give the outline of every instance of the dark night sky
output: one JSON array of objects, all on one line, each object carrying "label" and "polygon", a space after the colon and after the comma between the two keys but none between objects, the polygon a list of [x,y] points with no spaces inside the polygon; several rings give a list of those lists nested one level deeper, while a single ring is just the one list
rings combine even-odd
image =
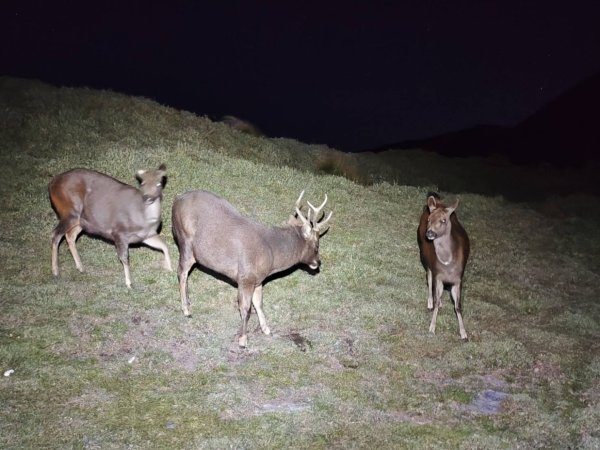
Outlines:
[{"label": "dark night sky", "polygon": [[148,97],[165,104],[217,119],[227,114],[247,119],[271,136],[286,136],[314,143],[325,143],[342,150],[357,150],[408,139],[419,138],[484,123],[513,126],[580,81],[600,71],[600,2],[509,1],[317,2],[262,1],[226,2],[172,1],[135,3],[75,2],[40,1],[32,4],[15,1],[12,7],[3,6],[0,16],[0,74],[38,79],[59,85],[101,88]]}]

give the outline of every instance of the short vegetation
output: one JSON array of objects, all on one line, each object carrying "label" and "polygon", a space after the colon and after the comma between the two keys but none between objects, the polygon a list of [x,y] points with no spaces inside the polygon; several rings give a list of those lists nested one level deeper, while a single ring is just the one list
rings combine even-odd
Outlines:
[{"label": "short vegetation", "polygon": [[[0,184],[0,259],[0,448],[142,448],[598,448],[600,415],[600,222],[596,197],[567,191],[572,174],[552,168],[522,169],[496,159],[450,159],[419,151],[350,155],[322,146],[244,133],[227,125],[139,98],[85,89],[57,88],[35,82],[0,77],[0,160],[6,174]],[[239,320],[233,286],[221,279],[195,269],[189,279],[193,316],[187,319],[181,312],[175,273],[162,270],[162,254],[143,247],[130,249],[133,288],[127,291],[114,247],[101,240],[82,235],[77,244],[85,271],[79,274],[64,242],[60,248],[60,277],[51,276],[50,237],[57,220],[48,200],[47,185],[52,176],[74,167],[94,168],[134,185],[135,170],[155,168],[162,162],[167,166],[162,232],[176,264],[178,252],[171,234],[170,208],[176,195],[195,188],[214,191],[254,219],[276,226],[286,221],[301,190],[314,205],[327,193],[334,213],[329,232],[321,240],[322,269],[316,276],[301,269],[271,280],[264,288],[264,309],[274,336],[262,335],[252,314],[248,348],[237,346]],[[471,237],[471,256],[464,281],[463,314],[470,342],[462,343],[447,292],[434,335],[430,335],[424,271],[419,260],[415,229],[428,192],[434,190],[449,200],[460,196],[459,218]]]}]

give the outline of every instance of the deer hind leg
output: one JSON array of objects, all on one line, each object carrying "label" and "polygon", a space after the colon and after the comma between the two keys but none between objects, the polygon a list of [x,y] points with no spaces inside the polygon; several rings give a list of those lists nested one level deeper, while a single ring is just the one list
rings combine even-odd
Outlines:
[{"label": "deer hind leg", "polygon": [[435,334],[436,324],[439,308],[441,304],[441,299],[443,292],[443,288],[444,286],[442,281],[438,280],[433,277],[433,288],[435,289],[433,301],[434,301],[434,306],[432,318],[429,330],[431,333]]},{"label": "deer hind leg", "polygon": [[58,248],[64,234],[60,229],[60,224],[54,229],[51,240],[52,246],[52,252],[51,261],[52,273],[55,277],[59,275],[58,262]]},{"label": "deer hind leg", "polygon": [[82,230],[82,228],[80,225],[76,225],[68,231],[65,235],[66,240],[70,251],[74,260],[77,269],[81,272],[83,272],[83,268],[76,246],[76,241],[77,237]]},{"label": "deer hind leg", "polygon": [[455,312],[458,320],[459,326],[459,330],[462,341],[467,341],[468,337],[465,329],[462,316],[461,297],[461,284],[460,282],[452,286],[451,291],[451,295],[453,299],[454,303]]},{"label": "deer hind leg", "polygon": [[254,289],[254,285],[240,283],[238,286],[238,305],[240,313],[241,319],[241,329],[240,336],[238,342],[240,347],[247,347],[247,334],[248,322],[250,314],[250,310]]},{"label": "deer hind leg", "polygon": [[143,243],[152,248],[157,249],[162,251],[164,255],[164,259],[163,266],[167,271],[172,271],[172,267],[168,249],[164,241],[157,234],[143,241]]},{"label": "deer hind leg", "polygon": [[122,264],[124,269],[125,281],[127,288],[130,289],[131,287],[131,280],[130,276],[129,263],[128,242],[127,242],[120,238],[115,238],[115,245],[118,256]]},{"label": "deer hind leg", "polygon": [[191,317],[191,306],[188,294],[188,275],[190,270],[195,263],[195,259],[189,246],[180,245],[180,254],[178,268],[177,272],[178,276],[181,302],[183,314],[187,317]]},{"label": "deer hind leg", "polygon": [[252,298],[252,304],[253,304],[257,314],[262,332],[266,335],[270,335],[270,329],[267,324],[265,316],[262,309],[262,285],[260,285],[255,288]]},{"label": "deer hind leg", "polygon": [[427,307],[429,311],[433,310],[434,305],[433,304],[433,292],[432,279],[433,277],[431,269],[427,269],[427,278],[428,292]]},{"label": "deer hind leg", "polygon": [[[67,237],[67,241],[72,255],[75,261],[77,267],[81,272],[81,263],[77,251],[74,246],[74,239],[81,229],[76,221],[73,217],[69,217],[60,220],[58,225],[54,228],[51,239],[52,247],[52,254],[51,258],[52,268],[52,272],[54,276],[58,276],[59,272],[58,263],[58,251],[61,240],[65,235],[69,236],[78,228],[74,237]],[[73,241],[70,242],[71,238]]]}]

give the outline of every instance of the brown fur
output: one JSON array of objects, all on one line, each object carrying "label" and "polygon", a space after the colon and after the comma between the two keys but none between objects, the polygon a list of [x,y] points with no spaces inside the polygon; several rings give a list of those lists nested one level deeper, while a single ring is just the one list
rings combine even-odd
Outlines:
[{"label": "brown fur", "polygon": [[123,264],[127,288],[131,287],[128,256],[128,246],[133,243],[143,243],[151,247],[162,250],[165,256],[164,266],[171,271],[171,265],[168,250],[163,240],[158,236],[157,231],[160,225],[160,207],[166,167],[162,165],[156,170],[147,172],[140,170],[136,175],[141,184],[141,191],[106,175],[89,169],[74,169],[54,177],[48,185],[50,201],[60,221],[52,233],[52,273],[58,277],[58,247],[64,235],[78,270],[84,271],[76,248],[76,237],[83,231],[114,242],[120,259]]},{"label": "brown fur", "polygon": [[442,203],[437,195],[433,194],[427,198],[427,204],[423,209],[417,233],[417,238],[420,251],[421,261],[427,273],[428,295],[428,309],[433,310],[430,332],[435,333],[437,316],[444,287],[449,287],[455,310],[458,319],[460,335],[463,340],[468,339],[463,323],[461,307],[461,293],[462,281],[466,264],[469,256],[470,246],[468,235],[458,220],[455,210],[458,206],[458,198],[452,205],[448,206]]}]

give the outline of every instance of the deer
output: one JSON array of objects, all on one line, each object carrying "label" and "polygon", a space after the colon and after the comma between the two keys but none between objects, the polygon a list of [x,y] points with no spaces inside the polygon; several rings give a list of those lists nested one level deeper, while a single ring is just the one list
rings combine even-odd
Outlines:
[{"label": "deer", "polygon": [[464,341],[468,340],[462,317],[461,298],[462,281],[470,250],[470,243],[467,233],[459,221],[455,212],[459,204],[458,197],[451,206],[445,205],[437,194],[430,193],[422,212],[417,232],[417,237],[421,261],[426,272],[428,290],[427,309],[433,312],[429,331],[435,334],[437,316],[441,303],[441,297],[445,288],[449,288],[451,297],[454,303],[454,309],[458,320],[460,337]]},{"label": "deer", "polygon": [[123,266],[126,286],[130,290],[131,284],[129,265],[129,244],[142,243],[154,249],[161,250],[164,255],[163,267],[172,272],[171,262],[167,246],[158,233],[161,223],[161,207],[162,193],[166,178],[166,167],[163,163],[157,170],[138,170],[135,175],[140,184],[140,189],[121,182],[105,174],[92,170],[79,168],[70,170],[54,177],[48,185],[49,198],[59,220],[52,234],[52,272],[55,277],[59,276],[58,249],[64,235],[78,271],[83,272],[83,267],[76,246],[77,237],[82,231],[89,235],[98,236],[114,243],[118,257]]},{"label": "deer", "polygon": [[320,215],[327,202],[327,194],[321,206],[315,207],[308,201],[309,210],[306,216],[301,212],[302,191],[295,204],[295,215],[291,215],[285,226],[267,226],[242,215],[228,201],[208,191],[191,191],[176,197],[172,209],[172,232],[179,249],[179,264],[177,270],[182,310],[185,317],[191,317],[191,306],[188,294],[188,276],[191,268],[196,263],[227,278],[237,285],[237,295],[238,307],[241,318],[241,329],[238,341],[240,347],[247,347],[247,329],[251,306],[255,309],[262,332],[266,335],[271,335],[262,307],[264,282],[267,277],[299,265],[305,265],[315,272],[320,268],[319,239],[328,230],[324,228],[334,213]]}]

